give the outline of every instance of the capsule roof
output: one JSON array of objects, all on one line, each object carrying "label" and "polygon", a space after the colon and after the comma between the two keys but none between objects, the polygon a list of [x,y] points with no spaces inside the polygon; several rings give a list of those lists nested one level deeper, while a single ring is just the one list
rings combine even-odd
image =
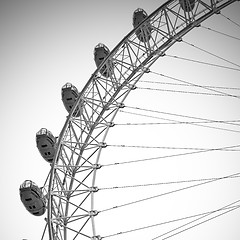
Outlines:
[{"label": "capsule roof", "polygon": [[95,50],[99,48],[103,48],[107,50],[108,51],[109,51],[108,47],[104,44],[103,43],[99,43],[95,46],[94,50],[95,48]]},{"label": "capsule roof", "polygon": [[62,91],[64,91],[66,89],[70,89],[78,93],[78,91],[76,87],[72,84],[68,82],[68,84],[67,82],[64,86],[63,84]]},{"label": "capsule roof", "polygon": [[143,15],[147,16],[147,14],[145,10],[141,8],[137,8],[134,12],[134,14],[139,13],[143,14]]},{"label": "capsule roof", "polygon": [[62,88],[62,99],[64,103],[64,104],[71,101],[71,102],[75,102],[76,98],[77,98],[79,93],[78,94],[78,89],[73,85],[70,83],[66,83]]},{"label": "capsule roof", "polygon": [[51,137],[52,136],[54,135],[50,132],[52,131],[50,131],[45,128],[41,128],[36,134],[36,136],[46,135]]},{"label": "capsule roof", "polygon": [[[102,43],[98,43],[94,49],[94,53],[95,63],[96,61],[97,60],[103,60],[110,52],[110,51],[107,46]],[[102,59],[96,59],[100,57]],[[97,55],[101,55],[102,56],[97,56]]]},{"label": "capsule roof", "polygon": [[33,187],[31,186],[38,187],[37,184],[30,180],[25,180],[20,186],[20,190],[28,188],[29,188]]},{"label": "capsule roof", "polygon": [[141,9],[143,8],[138,8],[134,11],[133,16],[133,26],[136,27],[145,19],[148,15],[145,10]]}]

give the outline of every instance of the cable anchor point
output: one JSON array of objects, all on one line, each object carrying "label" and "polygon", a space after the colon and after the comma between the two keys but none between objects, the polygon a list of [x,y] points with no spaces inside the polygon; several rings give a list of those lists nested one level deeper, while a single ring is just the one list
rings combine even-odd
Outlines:
[{"label": "cable anchor point", "polygon": [[98,236],[94,236],[90,239],[93,240],[102,240],[103,238],[101,236],[97,235]]}]

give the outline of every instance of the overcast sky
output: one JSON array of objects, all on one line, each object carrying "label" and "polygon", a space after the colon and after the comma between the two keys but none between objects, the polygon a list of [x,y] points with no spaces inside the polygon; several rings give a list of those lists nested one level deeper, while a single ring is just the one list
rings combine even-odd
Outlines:
[{"label": "overcast sky", "polygon": [[[35,217],[28,213],[20,201],[19,186],[26,179],[32,180],[42,187],[50,169],[49,164],[42,159],[36,147],[35,134],[41,128],[46,126],[56,137],[60,132],[66,119],[67,113],[61,101],[61,87],[67,82],[73,83],[80,91],[96,68],[93,58],[93,49],[100,42],[105,44],[112,50],[132,28],[132,13],[140,6],[149,14],[164,2],[163,1],[149,0],[116,1],[112,0],[92,1],[56,1],[4,0],[0,4],[0,64],[1,85],[0,89],[1,123],[2,136],[0,140],[2,171],[0,176],[1,188],[1,197],[0,201],[2,209],[0,235],[5,239],[13,240],[25,238],[29,240],[40,239],[45,224],[44,217]],[[240,120],[239,97],[222,97],[213,92],[197,88],[190,88],[171,85],[179,82],[150,73],[141,80],[159,82],[163,84],[139,83],[139,87],[127,99],[126,106],[197,117],[195,119],[146,112],[142,110],[134,110],[138,115],[120,113],[116,120],[116,125],[109,134],[106,142],[110,145],[162,146],[176,148],[215,148],[239,145],[239,126],[216,124],[212,128],[181,124],[118,126],[117,123],[153,123],[166,122],[158,118],[166,118],[176,121],[200,121],[200,119],[233,120]],[[96,220],[97,230],[102,236],[192,215],[217,209],[240,199],[239,188],[239,177],[213,183],[210,187],[204,187],[154,200],[127,208],[110,212]],[[226,176],[240,172],[239,151],[219,151],[202,155],[163,159],[139,164],[127,164],[120,167],[106,167],[97,174],[97,187],[109,187],[208,178]],[[200,51],[182,42],[174,45],[165,56],[152,66],[151,71],[177,78],[193,83],[225,88],[214,88],[232,95],[240,95],[239,88],[239,67]],[[172,238],[175,239],[225,239],[238,240],[240,236],[239,223],[240,209],[209,222]],[[239,65],[240,45],[237,40],[200,27],[189,33],[184,40],[214,53]],[[148,188],[125,189],[118,192],[102,191],[96,198],[96,207],[101,209],[170,191],[190,185],[167,185]],[[176,154],[181,151],[147,148],[123,148],[111,146],[103,150],[102,164]],[[220,15],[217,15],[202,25],[240,38],[240,27]],[[138,237],[126,234],[112,239],[143,239],[150,240],[175,227],[172,225],[165,229],[154,228],[149,232],[138,232]],[[240,24],[240,4],[237,2],[221,13]],[[170,54],[226,66],[238,69],[232,70],[190,62],[170,57]],[[139,116],[152,115],[154,118]],[[123,109],[132,112],[132,108]]]}]

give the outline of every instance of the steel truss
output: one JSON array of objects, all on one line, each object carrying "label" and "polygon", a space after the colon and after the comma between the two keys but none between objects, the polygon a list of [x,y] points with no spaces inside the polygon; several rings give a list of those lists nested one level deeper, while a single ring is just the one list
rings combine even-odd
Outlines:
[{"label": "steel truss", "polygon": [[[124,107],[123,102],[130,92],[135,89],[135,85],[144,73],[148,72],[150,67],[159,57],[163,57],[166,51],[175,43],[181,40],[183,36],[213,14],[217,14],[223,8],[234,2],[236,0],[196,0],[194,9],[186,12],[182,9],[178,0],[170,0],[156,10],[143,22],[129,33],[111,52],[109,55],[93,74],[83,89],[66,121],[58,139],[58,143],[57,152],[50,173],[48,195],[48,213],[47,220],[50,240],[82,239],[86,238],[93,239],[102,239],[96,234],[94,219],[98,214],[98,210],[94,208],[94,195],[98,190],[95,181],[97,170],[101,168],[99,164],[99,159],[102,149],[108,146],[104,141],[108,131],[114,125],[113,120],[119,109]],[[140,41],[135,33],[139,28],[144,36],[151,35],[150,39],[145,41]],[[109,72],[108,77],[103,77],[100,72],[104,66]],[[143,27],[150,24],[150,28]],[[76,113],[80,110],[80,114]]]}]

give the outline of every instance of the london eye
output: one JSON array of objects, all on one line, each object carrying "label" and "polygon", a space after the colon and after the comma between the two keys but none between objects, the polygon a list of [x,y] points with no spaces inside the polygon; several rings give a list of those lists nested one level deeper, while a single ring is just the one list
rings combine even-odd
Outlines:
[{"label": "london eye", "polygon": [[[61,98],[68,115],[65,123],[57,138],[48,129],[42,128],[36,134],[36,145],[42,157],[51,167],[44,184],[40,189],[32,180],[26,180],[20,187],[21,200],[28,211],[35,216],[45,216],[45,227],[40,238],[54,240],[87,239],[97,240],[104,239],[165,239],[179,237],[185,233],[202,226],[231,215],[239,213],[240,199],[237,192],[240,173],[237,167],[239,156],[239,114],[237,110],[240,96],[239,75],[240,68],[239,57],[239,47],[232,49],[229,43],[229,50],[225,45],[225,38],[236,42],[235,46],[239,46],[239,37],[240,25],[222,12],[231,7],[239,7],[239,2],[232,0],[213,1],[205,0],[169,0],[150,14],[143,9],[136,7],[131,20],[133,28],[112,50],[106,44],[97,42],[95,48],[90,51],[97,67],[81,91],[68,81],[61,89]],[[232,35],[213,27],[224,23],[235,26],[236,31]],[[206,49],[201,46],[201,41],[216,41],[216,49]],[[224,57],[224,51],[231,51],[235,54],[232,60]],[[199,37],[207,31],[212,38]],[[171,65],[174,60],[179,67],[172,69]],[[187,191],[191,199],[184,197]],[[229,72],[233,73],[231,78],[228,77]],[[222,43],[216,37],[223,38]],[[213,118],[213,110],[217,116]],[[193,36],[196,42],[191,42]],[[208,56],[207,61],[203,57]]]}]

